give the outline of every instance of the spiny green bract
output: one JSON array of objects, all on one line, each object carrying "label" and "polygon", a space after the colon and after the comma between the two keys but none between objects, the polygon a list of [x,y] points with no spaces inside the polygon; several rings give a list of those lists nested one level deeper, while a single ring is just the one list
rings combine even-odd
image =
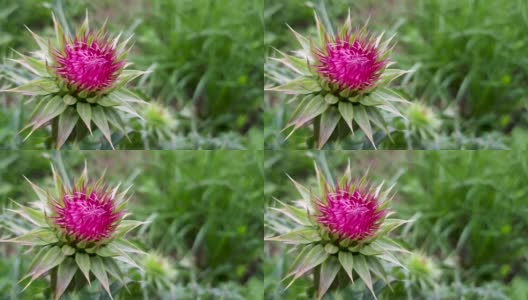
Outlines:
[{"label": "spiny green bract", "polygon": [[407,118],[405,121],[407,129],[411,134],[423,139],[431,138],[436,136],[442,122],[438,116],[433,110],[425,104],[420,102],[414,102],[408,106],[404,114]]},{"label": "spiny green bract", "polygon": [[141,113],[144,119],[142,123],[143,129],[147,136],[155,139],[159,141],[170,139],[174,136],[173,132],[178,125],[178,121],[173,114],[169,108],[157,102],[152,102],[147,109],[146,109]]},{"label": "spiny green bract", "polygon": [[93,131],[90,124],[94,123],[112,147],[111,126],[127,135],[126,123],[122,120],[124,116],[141,118],[135,106],[146,104],[141,98],[124,85],[146,72],[126,69],[130,64],[126,61],[126,57],[131,48],[127,45],[131,37],[121,42],[119,41],[121,34],[111,38],[105,31],[105,24],[97,31],[89,29],[88,16],[74,36],[68,34],[53,15],[56,40],[46,40],[29,30],[40,49],[27,56],[17,52],[21,59],[13,60],[35,75],[35,79],[19,86],[5,91],[31,96],[29,101],[36,102],[30,121],[21,131],[31,128],[26,139],[36,130],[51,122],[55,148],[60,148],[69,139],[80,139]]},{"label": "spiny green bract", "polygon": [[336,36],[327,32],[315,13],[318,36],[316,39],[306,38],[290,28],[302,48],[291,55],[278,51],[283,57],[274,59],[295,73],[297,77],[291,81],[268,74],[274,79],[282,84],[267,90],[281,92],[293,96],[290,101],[299,103],[294,111],[286,128],[294,127],[287,138],[299,128],[313,121],[314,127],[314,136],[317,148],[322,148],[338,128],[348,128],[353,134],[355,130],[361,130],[376,148],[373,137],[373,126],[380,128],[387,134],[390,133],[383,113],[389,113],[395,116],[404,117],[401,112],[400,105],[409,103],[394,90],[389,88],[389,83],[409,71],[388,68],[394,63],[388,60],[392,49],[391,42],[394,36],[382,41],[384,33],[375,36],[367,31],[366,26],[358,30],[353,30],[350,14]]},{"label": "spiny green bract", "polygon": [[[346,277],[353,283],[355,278],[359,277],[376,298],[373,287],[373,275],[389,283],[383,263],[388,263],[404,268],[397,253],[405,253],[409,252],[388,236],[391,231],[410,221],[388,218],[392,215],[388,210],[393,196],[391,193],[392,187],[382,191],[383,183],[375,187],[368,183],[366,177],[356,180],[352,180],[350,165],[339,182],[334,186],[323,177],[316,164],[315,169],[319,185],[316,193],[290,178],[302,197],[294,205],[278,202],[283,206],[279,208],[270,208],[276,213],[271,220],[266,220],[269,226],[280,235],[272,237],[267,237],[266,240],[280,242],[294,246],[299,254],[291,266],[291,271],[286,277],[293,277],[287,288],[300,277],[312,270],[315,274],[314,279],[318,278],[317,298],[320,300],[338,278]],[[360,191],[368,196],[369,201],[376,201],[376,212],[386,211],[381,214],[374,231],[370,234],[360,238],[349,238],[332,230],[327,226],[327,222],[322,222],[322,209],[335,191],[344,189],[351,191]],[[347,214],[361,214],[365,212],[364,207],[357,206]],[[350,226],[356,226],[355,222],[362,215],[349,216]],[[290,221],[289,225],[284,223],[285,216]],[[335,211],[336,217],[343,211]]]},{"label": "spiny green bract", "polygon": [[[108,189],[103,176],[96,181],[89,181],[86,165],[81,177],[71,186],[69,180],[60,176],[52,166],[52,170],[55,186],[53,190],[44,190],[28,180],[38,199],[29,207],[13,202],[18,208],[8,210],[30,223],[33,229],[21,229],[13,223],[9,228],[17,228],[15,232],[18,236],[0,242],[14,243],[31,247],[36,254],[29,267],[29,271],[20,281],[31,278],[25,288],[38,278],[50,273],[52,280],[54,299],[59,299],[69,286],[82,286],[90,282],[90,273],[94,275],[97,280],[112,298],[110,290],[111,276],[126,287],[126,279],[117,262],[124,263],[132,267],[142,270],[133,257],[145,253],[124,237],[127,233],[145,223],[143,222],[123,219],[128,215],[125,210],[129,200],[127,193],[129,188],[122,192],[118,192],[120,185]],[[91,235],[93,228],[71,227],[64,224],[75,225],[83,222],[97,227],[105,224],[97,224],[99,218],[103,218],[108,215],[100,205],[110,206],[113,216],[118,216],[98,238],[86,234],[83,230],[88,230]],[[90,197],[76,197],[80,194],[94,196]],[[76,200],[76,205],[67,206]]]},{"label": "spiny green bract", "polygon": [[418,284],[420,288],[425,289],[431,286],[435,286],[442,272],[432,257],[430,257],[423,253],[419,252],[412,252],[407,258],[404,263],[407,268],[407,275],[409,280]]},{"label": "spiny green bract", "polygon": [[150,287],[159,291],[169,289],[173,283],[177,275],[176,266],[171,261],[168,257],[165,257],[158,253],[154,252],[148,252],[143,258],[141,264],[144,270],[143,277],[144,275],[144,280],[148,285]]}]

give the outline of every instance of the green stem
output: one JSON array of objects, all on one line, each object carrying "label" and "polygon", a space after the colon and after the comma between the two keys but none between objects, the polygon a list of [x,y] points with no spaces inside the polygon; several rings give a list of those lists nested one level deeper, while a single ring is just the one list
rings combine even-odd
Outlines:
[{"label": "green stem", "polygon": [[317,299],[318,297],[318,289],[320,278],[320,266],[319,266],[314,269],[313,292],[314,290],[314,295],[313,299]]},{"label": "green stem", "polygon": [[313,149],[315,149],[320,150],[318,141],[319,139],[320,128],[320,124],[321,116],[316,116],[318,117],[314,118],[313,125],[314,128],[313,133]]},{"label": "green stem", "polygon": [[57,275],[57,268],[53,268],[50,272],[50,286],[52,299],[56,299],[56,293]]},{"label": "green stem", "polygon": [[52,124],[52,131],[51,144],[53,149],[57,149],[58,150],[57,144],[58,130],[58,124],[59,120],[58,118],[54,118],[52,121],[51,126]]}]

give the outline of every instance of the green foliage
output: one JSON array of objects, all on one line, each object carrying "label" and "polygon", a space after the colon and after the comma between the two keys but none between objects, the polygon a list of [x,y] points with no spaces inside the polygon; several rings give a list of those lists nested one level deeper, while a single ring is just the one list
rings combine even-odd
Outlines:
[{"label": "green foliage", "polygon": [[157,0],[143,2],[145,9],[142,18],[142,23],[137,29],[139,47],[143,55],[137,58],[137,63],[146,67],[152,66],[153,72],[145,86],[148,92],[181,109],[189,107],[203,128],[213,128],[213,132],[229,129],[245,131],[248,127],[260,124],[261,118],[258,112],[261,106],[263,79],[262,69],[263,59],[263,40],[262,0],[237,0],[226,2],[210,0]]},{"label": "green foliage", "polygon": [[[416,95],[442,107],[447,107],[455,103],[461,117],[482,119],[480,126],[480,130],[499,129],[514,125],[526,99],[527,88],[525,83],[528,78],[525,60],[525,48],[528,42],[525,32],[528,25],[528,6],[525,1],[493,1],[453,0],[409,1],[408,7],[409,13],[399,31],[403,33],[400,39],[403,50],[400,60],[409,67],[415,65],[416,75],[406,88]],[[504,116],[508,120],[496,122]]]},{"label": "green foliage", "polygon": [[[262,226],[263,204],[262,190],[263,182],[263,153],[250,151],[210,151],[106,152],[83,152],[61,151],[61,156],[56,152],[5,152],[1,166],[2,191],[0,199],[3,207],[13,207],[7,198],[13,198],[26,204],[36,198],[21,175],[26,176],[42,187],[51,188],[54,180],[48,175],[50,159],[56,164],[58,173],[79,174],[85,158],[94,176],[106,168],[106,175],[112,183],[122,182],[123,187],[133,184],[134,194],[128,207],[135,219],[148,220],[149,224],[129,233],[129,238],[144,249],[150,249],[170,261],[170,269],[166,269],[167,264],[163,262],[162,273],[175,275],[167,286],[166,281],[160,285],[158,273],[160,269],[147,260],[150,281],[140,275],[140,271],[126,270],[125,265],[119,263],[127,278],[133,280],[127,283],[132,294],[128,293],[120,281],[111,281],[109,287],[115,299],[138,299],[145,296],[164,299],[258,299],[263,296],[261,258],[263,246],[263,230]],[[37,280],[21,294],[22,286],[17,284],[31,261],[31,254],[13,251],[19,249],[0,245],[0,269],[4,275],[0,276],[0,299],[26,299],[29,294],[38,299],[48,299],[49,276]],[[104,293],[94,276],[90,274],[92,286],[83,288],[74,299],[91,299],[103,297]],[[0,237],[8,237],[4,214],[0,218]],[[108,267],[108,262],[104,262],[109,281],[113,276]],[[84,277],[83,272],[77,271],[73,280]],[[90,258],[90,272],[94,271],[93,264]],[[85,265],[80,257],[78,264]]]},{"label": "green foliage", "polygon": [[[54,186],[52,190],[44,189],[27,180],[38,200],[30,203],[31,207],[22,205],[13,200],[16,209],[8,209],[8,213],[4,212],[5,225],[12,233],[13,237],[0,239],[1,243],[11,243],[30,247],[35,255],[28,272],[19,282],[24,282],[29,278],[26,288],[36,280],[44,276],[49,272],[52,298],[58,300],[66,291],[68,287],[80,289],[84,285],[90,282],[89,273],[93,274],[111,297],[109,286],[109,275],[114,276],[119,282],[124,282],[124,277],[121,270],[116,264],[116,260],[126,263],[133,267],[140,268],[129,255],[137,256],[145,253],[123,236],[145,222],[119,219],[110,226],[115,226],[115,230],[112,236],[103,238],[96,241],[79,237],[54,224],[54,220],[60,216],[59,209],[65,207],[65,195],[72,195],[73,191],[79,192],[95,191],[101,199],[111,199],[115,209],[111,213],[116,213],[124,210],[128,201],[126,191],[117,193],[119,186],[114,189],[106,189],[102,184],[107,184],[102,177],[96,181],[89,181],[86,165],[73,190],[73,182],[65,175],[60,175],[56,172],[56,168],[52,167]],[[79,275],[80,280],[72,280],[79,269],[85,275],[86,281]],[[21,226],[27,227],[30,222],[32,226],[26,229]],[[26,224],[21,224],[19,220],[24,220]]]},{"label": "green foliage", "polygon": [[[23,25],[30,27],[42,26],[44,24],[43,20],[48,20],[50,16],[49,12],[49,8],[57,5],[59,1],[33,0],[23,0],[19,1],[1,0],[0,3],[0,57],[12,56],[12,49],[19,49],[30,50],[32,46],[32,42],[28,37],[26,28]],[[71,17],[78,16],[84,12],[83,3],[79,0],[69,6]]]},{"label": "green foliage", "polygon": [[526,211],[525,207],[527,190],[523,179],[528,175],[528,161],[524,152],[518,151],[506,152],[502,154],[495,152],[480,151],[443,154],[439,153],[417,154],[400,179],[402,185],[400,198],[407,199],[406,205],[401,208],[408,216],[420,212],[411,238],[428,249],[431,253],[435,252],[447,257],[456,249],[457,258],[463,268],[473,267],[467,275],[480,280],[504,280],[513,274],[516,264],[523,259],[526,249],[526,241],[523,233],[528,229],[528,224],[525,217]]},{"label": "green foliage", "polygon": [[[35,33],[47,38],[53,36],[53,27],[48,22],[53,11],[61,23],[66,26],[65,31],[72,30],[82,23],[82,17],[87,9],[95,26],[101,25],[107,17],[109,32],[116,33],[122,31],[126,34],[133,34],[134,50],[129,56],[135,67],[153,71],[141,80],[136,80],[133,90],[142,99],[155,101],[172,112],[170,122],[153,130],[152,124],[125,118],[122,123],[129,136],[119,133],[112,134],[111,141],[118,149],[213,149],[219,148],[238,149],[262,149],[262,137],[254,133],[262,128],[261,108],[263,79],[262,69],[263,59],[263,27],[262,15],[263,5],[261,0],[242,1],[230,1],[228,5],[210,0],[191,1],[163,0],[152,1],[136,0],[128,2],[129,9],[123,10],[119,3],[105,0],[71,2],[62,0],[40,1],[0,1],[0,16],[6,16],[0,22],[0,31],[5,40],[0,39],[0,56],[5,57],[0,68],[0,89],[7,89],[32,77],[18,69],[8,59],[16,56],[9,48],[14,48],[23,53],[33,50],[31,38],[23,25],[35,29]],[[1,112],[5,115],[0,116],[0,147],[38,149],[51,147],[44,140],[52,135],[51,125],[33,135],[23,143],[18,133],[22,128],[21,124],[28,120],[33,105],[18,105],[21,97],[0,93]],[[100,122],[106,133],[106,137],[96,130],[93,136],[88,135],[75,145],[66,144],[65,149],[111,149],[110,143],[103,140],[109,137],[105,124]],[[171,126],[176,121],[179,126]]]},{"label": "green foliage", "polygon": [[[149,199],[148,208],[149,214],[155,213],[150,228],[151,235],[145,242],[157,245],[162,250],[183,253],[189,251],[196,256],[196,266],[200,268],[211,268],[219,278],[232,279],[240,279],[253,272],[257,265],[250,265],[261,257],[262,241],[258,239],[248,239],[248,237],[259,237],[263,236],[261,221],[263,209],[262,192],[263,179],[262,160],[262,152],[221,151],[217,152],[193,152],[186,151],[178,153],[168,152],[152,154],[157,158],[147,165],[138,179],[146,184],[139,192],[142,198]],[[244,262],[248,264],[238,268],[229,265]],[[188,248],[184,241],[193,240],[192,247]],[[169,217],[174,215],[179,217],[173,219]],[[234,246],[238,251],[233,251]]]},{"label": "green foliage", "polygon": [[[522,299],[526,292],[526,281],[528,277],[526,232],[528,228],[526,202],[528,191],[524,182],[528,172],[528,162],[526,154],[528,136],[519,129],[513,133],[516,143],[511,145],[512,151],[450,151],[382,152],[339,152],[329,151],[325,153],[297,151],[272,152],[266,158],[266,180],[265,193],[268,205],[275,203],[272,196],[282,200],[291,198],[298,192],[279,177],[285,172],[305,186],[316,186],[317,179],[311,173],[311,161],[315,158],[319,163],[323,174],[342,169],[349,158],[353,173],[360,174],[369,167],[371,177],[382,179],[395,186],[396,195],[393,209],[399,217],[413,219],[413,224],[396,231],[397,236],[406,243],[406,248],[418,252],[403,262],[407,269],[392,268],[384,264],[393,290],[373,280],[373,288],[379,299],[511,299]],[[266,299],[310,299],[314,292],[313,278],[309,276],[296,282],[287,291],[283,280],[297,255],[281,245],[266,243],[264,253],[265,287]],[[355,297],[369,297],[367,287],[359,285],[342,285],[339,293],[330,294],[327,299],[351,299]],[[272,228],[267,228],[265,232],[270,233]]]},{"label": "green foliage", "polygon": [[[362,132],[376,149],[376,144],[373,139],[373,134],[377,129],[388,134],[387,123],[382,113],[390,113],[392,118],[402,115],[400,111],[403,104],[410,104],[402,96],[388,86],[391,81],[409,72],[403,70],[389,69],[391,64],[390,57],[394,35],[388,38],[384,38],[385,31],[378,35],[369,32],[366,25],[359,29],[353,27],[350,12],[344,24],[335,28],[332,22],[327,18],[325,7],[321,4],[315,11],[315,17],[316,29],[318,38],[310,36],[303,36],[290,28],[292,34],[302,47],[294,51],[295,55],[290,55],[277,50],[281,57],[269,58],[274,62],[280,63],[280,65],[272,64],[264,69],[268,71],[267,76],[278,84],[266,89],[271,92],[280,92],[292,96],[288,98],[288,103],[297,102],[296,107],[285,129],[291,129],[286,139],[293,135],[296,130],[313,122],[314,146],[319,150],[330,140],[340,140],[346,136],[349,129],[354,136],[354,132]],[[380,69],[375,71],[375,76],[379,79],[367,87],[350,87],[341,82],[336,82],[318,73],[317,66],[321,65],[320,53],[330,52],[334,43],[340,43],[345,40],[348,44],[349,39],[362,44],[367,47],[375,49],[376,62],[381,64]],[[281,68],[288,69],[289,72],[284,72]],[[284,73],[296,73],[288,76]]]},{"label": "green foliage", "polygon": [[[434,135],[424,134],[406,121],[392,119],[386,114],[390,138],[383,132],[372,133],[378,149],[505,149],[510,141],[513,128],[527,128],[526,117],[526,61],[523,48],[528,42],[524,32],[527,24],[528,6],[524,1],[484,1],[464,0],[460,1],[422,0],[418,1],[406,0],[393,1],[365,0],[352,2],[339,0],[297,1],[283,1],[267,0],[265,9],[266,39],[268,56],[274,54],[271,46],[281,49],[292,49],[290,33],[282,28],[288,24],[301,34],[316,34],[316,28],[310,22],[312,9],[326,3],[327,16],[336,22],[345,19],[349,7],[354,24],[361,24],[369,17],[371,28],[377,32],[386,31],[397,35],[393,58],[397,68],[414,71],[394,82],[402,94],[412,102],[425,103],[436,115],[439,122]],[[314,131],[307,129],[296,133],[301,135],[285,142],[287,132],[281,132],[295,110],[286,104],[286,98],[278,95],[265,95],[265,144],[267,149],[287,148],[292,149],[303,149],[312,148]],[[360,132],[357,136],[329,144],[325,149],[372,149],[371,145],[363,142],[367,137]],[[292,75],[284,70],[277,71],[272,62],[267,62],[266,73],[272,72],[276,77]]]},{"label": "green foliage", "polygon": [[392,199],[389,186],[382,190],[383,184],[376,186],[369,183],[367,177],[356,178],[352,177],[350,165],[348,165],[345,173],[338,183],[333,183],[321,173],[320,169],[315,163],[315,171],[318,182],[318,189],[303,186],[290,178],[302,198],[292,205],[278,201],[281,206],[268,208],[272,212],[265,214],[265,225],[277,234],[273,236],[267,236],[265,240],[273,242],[281,242],[289,245],[299,253],[291,267],[291,271],[285,278],[293,277],[286,288],[290,287],[296,280],[311,270],[314,274],[314,285],[318,285],[316,295],[317,299],[322,299],[332,285],[345,283],[339,279],[339,273],[346,274],[353,284],[355,276],[356,280],[364,283],[376,298],[372,285],[373,278],[379,277],[383,282],[387,283],[385,272],[380,262],[385,261],[398,265],[402,265],[397,257],[399,252],[409,252],[388,236],[391,231],[408,222],[404,220],[386,218],[390,213],[375,221],[380,230],[371,236],[364,238],[356,238],[344,237],[328,231],[324,226],[320,226],[316,221],[316,216],[321,212],[319,205],[327,202],[327,195],[345,190],[349,193],[359,191],[365,195],[372,195],[376,200],[378,204],[376,211],[388,209]]}]

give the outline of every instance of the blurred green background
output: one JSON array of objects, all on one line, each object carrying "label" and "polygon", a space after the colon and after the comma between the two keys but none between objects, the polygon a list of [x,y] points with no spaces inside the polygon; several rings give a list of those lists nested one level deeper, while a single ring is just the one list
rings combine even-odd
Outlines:
[{"label": "blurred green background", "polygon": [[[360,177],[370,168],[370,177],[376,184],[384,181],[389,186],[395,183],[396,196],[392,205],[396,218],[415,220],[412,224],[397,230],[394,234],[408,249],[416,253],[418,259],[414,260],[401,256],[409,272],[399,271],[388,266],[392,289],[378,281],[375,285],[379,299],[507,299],[520,300],[528,298],[528,188],[526,181],[528,174],[527,138],[516,137],[519,141],[511,151],[360,151],[267,151],[265,161],[265,196],[268,207],[280,206],[273,198],[289,203],[300,198],[286,174],[308,188],[316,189],[317,184],[312,164],[316,161],[327,178],[340,178],[349,159],[353,175]],[[281,243],[266,242],[264,249],[265,299],[313,299],[311,277],[304,277],[284,291],[290,280],[281,281],[289,272],[289,267],[296,257],[296,252]],[[328,295],[325,299],[373,299],[367,289],[359,284],[349,286],[339,294]],[[265,219],[274,217],[272,210],[267,210]],[[265,227],[265,237],[274,234],[269,228]],[[422,284],[429,278],[435,284]]]},{"label": "blurred green background", "polygon": [[[134,34],[135,45],[129,57],[135,68],[153,72],[149,75],[135,81],[133,89],[149,101],[158,103],[167,108],[170,120],[160,122],[161,117],[145,112],[146,125],[126,124],[137,132],[131,136],[131,140],[120,144],[119,149],[207,149],[216,148],[243,149],[262,149],[262,90],[264,79],[262,68],[264,56],[263,35],[262,0],[232,0],[228,1],[202,0],[139,0],[121,1],[99,0],[92,1],[34,0],[0,0],[0,56],[3,60],[0,70],[0,89],[12,86],[8,79],[8,74],[27,77],[28,73],[23,73],[7,59],[15,57],[11,48],[26,54],[36,47],[25,25],[38,34],[48,37],[53,35],[51,12],[54,11],[61,21],[69,23],[72,28],[79,26],[87,10],[92,21],[99,27],[108,17],[109,32],[114,33]],[[18,133],[32,108],[23,105],[23,97],[2,93],[0,97],[0,149],[44,149],[44,140],[49,134],[41,130],[24,143]],[[106,147],[96,144],[101,140],[99,135],[81,145],[82,149],[97,149]],[[156,130],[169,132],[160,138],[155,134]]]},{"label": "blurred green background", "polygon": [[[378,33],[386,31],[389,35],[395,33],[397,45],[393,53],[396,68],[415,71],[394,84],[407,99],[427,105],[441,121],[441,126],[435,130],[435,136],[423,137],[413,128],[415,118],[407,112],[411,124],[407,125],[395,120],[389,123],[393,129],[410,129],[404,135],[401,131],[392,133],[392,141],[385,138],[378,148],[389,149],[501,149],[510,147],[512,131],[517,128],[528,129],[528,59],[525,52],[528,47],[528,2],[523,0],[503,0],[489,1],[467,0],[359,0],[355,1],[339,0],[314,0],[308,1],[284,0],[265,0],[265,41],[267,57],[278,56],[272,47],[285,51],[297,50],[298,46],[286,24],[303,35],[316,34],[313,17],[313,9],[324,2],[330,19],[335,24],[342,24],[349,8],[352,16],[353,24],[360,27],[370,17],[369,30]],[[283,95],[276,93],[265,93],[265,149],[304,149],[308,147],[306,141],[312,134],[310,129],[300,130],[284,143],[288,131],[282,132],[294,107],[286,104]],[[327,149],[368,149],[372,147],[361,133],[338,144],[328,145]],[[283,70],[280,66],[267,59],[266,70]],[[275,83],[268,79],[265,85],[270,86]]]},{"label": "blurred green background", "polygon": [[[3,208],[11,207],[10,198],[22,204],[36,200],[23,176],[43,187],[52,187],[50,161],[71,177],[78,177],[86,160],[91,178],[98,176],[107,168],[107,180],[113,184],[122,182],[124,186],[133,185],[130,191],[134,193],[129,208],[133,219],[152,222],[131,234],[131,240],[150,253],[163,257],[170,262],[169,266],[153,264],[143,265],[154,279],[170,279],[170,284],[161,288],[151,282],[140,286],[138,274],[128,274],[134,281],[129,284],[130,294],[114,283],[114,299],[263,299],[263,273],[262,269],[263,229],[262,219],[264,204],[262,190],[264,173],[262,151],[146,151],[115,152],[87,151],[83,152],[67,151],[55,152],[23,151],[19,152],[5,151],[0,153],[0,203]],[[31,253],[25,253],[26,248],[15,245],[0,244],[0,299],[44,299],[43,292],[49,284],[46,279],[38,280],[21,294],[22,286],[16,282],[24,275],[31,260]],[[85,290],[75,297],[71,296],[64,299],[109,299],[97,284],[91,289]],[[3,238],[8,235],[6,227],[0,226],[0,234]],[[0,225],[9,216],[5,210],[0,217]],[[175,277],[168,276],[172,272],[176,273]]]}]

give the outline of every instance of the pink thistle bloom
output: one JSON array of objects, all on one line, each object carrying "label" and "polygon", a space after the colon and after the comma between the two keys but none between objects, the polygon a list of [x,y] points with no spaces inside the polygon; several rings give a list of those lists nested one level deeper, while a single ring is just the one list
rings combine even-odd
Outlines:
[{"label": "pink thistle bloom", "polygon": [[380,221],[386,214],[386,210],[379,210],[379,204],[376,198],[372,195],[360,189],[355,188],[351,191],[348,185],[342,188],[337,187],[336,191],[327,193],[327,204],[320,202],[318,204],[320,214],[317,217],[318,222],[326,227],[332,233],[336,234],[341,238],[359,241],[373,236],[380,227]]},{"label": "pink thistle bloom", "polygon": [[55,224],[60,228],[68,235],[79,241],[84,241],[94,242],[110,238],[117,226],[119,221],[123,216],[123,212],[116,212],[113,200],[110,195],[102,191],[92,191],[88,193],[85,186],[81,191],[73,191],[73,193],[65,195],[63,199],[64,204],[62,206],[57,203],[55,205],[55,211],[57,215],[55,218]]},{"label": "pink thistle bloom", "polygon": [[68,83],[77,87],[81,90],[85,90],[89,92],[101,91],[110,87],[117,81],[119,74],[125,65],[125,61],[117,58],[116,51],[110,43],[103,39],[97,40],[89,35],[85,35],[82,40],[75,39],[73,42],[66,45],[63,52],[58,51],[54,51],[55,60],[57,65],[55,66],[56,74]]},{"label": "pink thistle bloom", "polygon": [[326,47],[326,51],[317,51],[319,63],[316,67],[317,72],[332,83],[337,85],[342,89],[354,90],[359,91],[372,87],[378,80],[388,61],[382,60],[375,45],[364,40],[356,39],[350,42],[350,36],[346,36],[345,39],[337,38],[335,41],[327,42]]}]

